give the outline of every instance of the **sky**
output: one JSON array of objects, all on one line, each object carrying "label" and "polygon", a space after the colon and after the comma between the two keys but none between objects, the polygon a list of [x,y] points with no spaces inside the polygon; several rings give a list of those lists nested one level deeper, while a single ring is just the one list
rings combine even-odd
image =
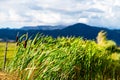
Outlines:
[{"label": "sky", "polygon": [[4,28],[8,27],[13,28],[19,28],[25,26],[29,26],[46,25],[71,25],[77,23],[83,23],[94,26],[106,27],[107,28],[120,29],[120,0],[0,0],[0,28]]}]

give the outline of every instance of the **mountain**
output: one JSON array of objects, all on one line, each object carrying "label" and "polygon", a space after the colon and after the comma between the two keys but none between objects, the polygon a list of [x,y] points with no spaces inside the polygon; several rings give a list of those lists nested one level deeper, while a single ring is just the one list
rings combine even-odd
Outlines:
[{"label": "mountain", "polygon": [[20,29],[23,30],[49,30],[62,29],[66,27],[67,26],[60,25],[54,26],[45,25],[41,26],[25,26]]},{"label": "mountain", "polygon": [[120,30],[113,30],[105,28],[95,27],[96,26],[91,26],[84,24],[80,23],[76,23],[78,24],[71,25],[65,28],[61,29],[51,29],[53,28],[49,29],[45,28],[47,29],[37,29],[40,27],[38,27],[34,29],[34,27],[30,28],[32,27],[27,28],[29,27],[22,29],[0,29],[0,39],[7,40],[5,39],[10,40],[15,40],[15,39],[17,32],[19,32],[19,36],[20,36],[28,32],[29,36],[31,36],[37,34],[39,31],[39,33],[43,33],[44,35],[48,35],[53,37],[55,38],[59,36],[66,36],[70,37],[68,36],[73,36],[77,37],[80,36],[84,38],[85,39],[90,39],[95,40],[98,33],[99,32],[102,30],[106,31],[107,33],[107,38],[114,41],[119,45],[120,45],[120,36],[119,38],[120,34]]}]

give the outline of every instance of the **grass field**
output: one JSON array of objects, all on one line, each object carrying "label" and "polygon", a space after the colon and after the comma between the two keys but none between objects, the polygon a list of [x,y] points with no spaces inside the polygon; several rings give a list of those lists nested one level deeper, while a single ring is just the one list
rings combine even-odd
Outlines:
[{"label": "grass field", "polygon": [[[7,54],[7,63],[15,56],[16,50],[16,43],[8,43],[8,47],[7,51],[8,49]],[[4,56],[6,45],[6,43],[4,42],[0,42],[0,68],[1,70],[3,66]]]},{"label": "grass field", "polygon": [[[13,51],[8,51],[7,60],[9,63],[6,68],[7,72],[19,77],[16,77],[22,80],[120,80],[120,48],[116,45],[114,41],[108,40],[107,40],[105,36],[98,36],[98,40],[97,44],[96,41],[92,40],[84,40],[83,38],[79,37],[60,37],[56,38],[56,39],[49,36],[45,36],[40,34],[37,34],[35,38],[32,40],[28,38],[27,34],[24,34],[18,41],[19,45],[17,47],[17,51],[15,51],[16,49],[16,43],[9,43],[8,46],[8,50],[12,50]],[[1,46],[6,46],[5,45],[5,43],[0,43],[1,47],[0,49],[4,49],[6,48]],[[3,60],[4,52],[4,51],[0,54],[0,59]],[[2,60],[0,64],[3,64]]]},{"label": "grass field", "polygon": [[[110,80],[120,80],[120,50],[113,41],[105,40],[104,39],[107,39],[103,37],[103,39],[101,37],[99,38],[103,40],[103,41],[100,40],[100,44],[95,42],[94,40],[84,40],[80,37],[59,37],[55,39],[49,36],[45,36],[41,35],[38,34],[33,40],[29,40],[27,36],[25,35],[22,36],[19,41],[21,41],[19,44],[17,53],[13,60],[11,61],[8,68],[7,67],[8,72],[13,73],[18,73],[19,76],[21,80]],[[26,40],[23,39],[27,38],[26,39]]]}]

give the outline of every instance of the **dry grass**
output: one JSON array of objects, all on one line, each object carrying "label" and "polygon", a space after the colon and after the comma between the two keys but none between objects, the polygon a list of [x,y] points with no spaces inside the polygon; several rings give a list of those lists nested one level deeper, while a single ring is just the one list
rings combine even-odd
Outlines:
[{"label": "dry grass", "polygon": [[17,76],[8,74],[3,72],[0,72],[0,80],[19,80],[19,78]]}]

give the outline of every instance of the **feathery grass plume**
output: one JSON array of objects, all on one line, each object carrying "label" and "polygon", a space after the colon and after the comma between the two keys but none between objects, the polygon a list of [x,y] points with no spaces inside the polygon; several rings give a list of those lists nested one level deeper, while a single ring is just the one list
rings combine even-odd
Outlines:
[{"label": "feathery grass plume", "polygon": [[98,34],[97,39],[97,44],[100,46],[102,46],[107,50],[115,51],[117,46],[115,42],[111,40],[109,40],[106,38],[106,34],[108,34],[104,31],[100,31]]},{"label": "feathery grass plume", "polygon": [[97,43],[100,45],[105,45],[107,40],[106,36],[106,32],[102,30],[102,31],[99,32],[97,37],[96,40],[97,38]]}]

